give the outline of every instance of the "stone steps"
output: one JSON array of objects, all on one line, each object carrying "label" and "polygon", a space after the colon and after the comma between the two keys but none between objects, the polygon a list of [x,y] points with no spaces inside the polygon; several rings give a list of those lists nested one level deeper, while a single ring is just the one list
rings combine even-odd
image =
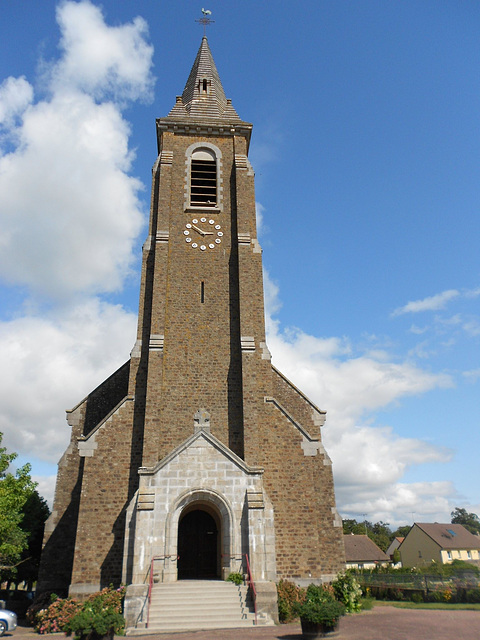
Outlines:
[{"label": "stone steps", "polygon": [[253,608],[247,601],[247,586],[237,586],[232,583],[220,581],[182,580],[174,583],[164,583],[153,586],[149,615],[148,629],[144,629],[142,633],[158,633],[206,629],[250,627],[254,626],[254,617]]}]

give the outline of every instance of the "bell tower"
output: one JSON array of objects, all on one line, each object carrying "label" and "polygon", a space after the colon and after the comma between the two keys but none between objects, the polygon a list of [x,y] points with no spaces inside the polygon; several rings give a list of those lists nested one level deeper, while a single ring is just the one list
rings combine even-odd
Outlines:
[{"label": "bell tower", "polygon": [[[144,465],[154,464],[191,433],[192,416],[198,408],[207,407],[212,417],[212,432],[240,457],[244,457],[244,424],[241,343],[242,317],[238,236],[240,224],[251,249],[255,221],[253,179],[250,194],[237,179],[238,172],[248,173],[247,153],[252,126],[240,119],[224,92],[206,38],[204,37],[184,90],[168,116],[157,120],[158,158],[153,172],[152,203],[149,236],[145,249],[144,284],[142,294],[143,313],[140,320],[137,347],[139,351],[148,349],[148,368],[145,412]],[[254,333],[264,342],[263,309],[261,301],[257,316],[260,322]],[[261,288],[261,263],[258,255],[256,268],[260,270],[258,281]],[[260,290],[258,300],[264,299]]]},{"label": "bell tower", "polygon": [[253,170],[248,157],[252,125],[242,120],[226,97],[205,35],[184,88],[168,115],[156,121],[158,156],[153,167],[149,231],[143,250],[138,333],[129,361],[67,414],[73,438],[59,465],[54,511],[48,523],[39,587],[81,596],[110,584],[127,583],[126,614],[128,627],[145,626],[148,581],[172,583],[185,578],[225,579],[230,573],[252,571],[258,596],[257,608],[269,618],[276,619],[276,581],[283,578],[304,584],[332,579],[344,566],[342,525],[336,510],[331,463],[320,438],[326,415],[272,365],[265,337],[262,253],[257,237]]}]

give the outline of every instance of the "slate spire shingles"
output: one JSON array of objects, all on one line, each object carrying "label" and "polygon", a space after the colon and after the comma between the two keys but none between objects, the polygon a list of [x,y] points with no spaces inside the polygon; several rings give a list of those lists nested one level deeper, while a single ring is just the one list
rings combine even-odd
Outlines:
[{"label": "slate spire shingles", "polygon": [[169,117],[196,119],[225,119],[231,121],[240,119],[232,105],[230,100],[227,100],[206,36],[203,36],[202,41],[182,95],[177,101],[170,113]]}]

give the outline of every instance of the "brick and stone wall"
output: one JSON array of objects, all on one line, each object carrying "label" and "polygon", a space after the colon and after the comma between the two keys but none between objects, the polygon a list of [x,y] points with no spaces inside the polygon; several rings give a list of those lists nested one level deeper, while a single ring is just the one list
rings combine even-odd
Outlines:
[{"label": "brick and stone wall", "polygon": [[[240,120],[229,103],[225,105],[232,120],[191,119],[178,99],[175,114],[157,121],[159,155],[153,167],[150,224],[143,251],[137,338],[129,361],[68,414],[73,438],[59,465],[54,511],[47,526],[40,584],[59,592],[63,589],[80,596],[110,584],[133,583],[130,592],[137,605],[145,595],[143,586],[152,556],[161,558],[155,569],[158,580],[176,580],[177,527],[184,509],[202,505],[217,518],[223,537],[220,547],[222,572],[238,569],[249,552],[257,580],[268,582],[281,577],[307,583],[333,576],[344,564],[343,537],[335,503],[331,464],[321,442],[320,429],[326,416],[272,366],[265,336],[262,255],[256,228],[254,173],[247,156],[251,125]],[[195,150],[203,147],[215,155],[217,167],[217,206],[201,210],[189,206],[190,159]],[[203,216],[221,226],[221,243],[206,251],[194,250],[185,240],[186,223]],[[193,418],[201,408],[209,414],[208,426],[193,431]],[[274,591],[264,588],[267,600]]]}]

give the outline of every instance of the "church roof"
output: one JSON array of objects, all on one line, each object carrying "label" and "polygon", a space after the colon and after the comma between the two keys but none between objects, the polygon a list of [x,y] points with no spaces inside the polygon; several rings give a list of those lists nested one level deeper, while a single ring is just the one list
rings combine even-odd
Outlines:
[{"label": "church roof", "polygon": [[225,120],[242,122],[231,103],[226,97],[206,36],[203,36],[202,41],[182,95],[178,97],[175,105],[169,114],[167,118],[203,120]]}]

